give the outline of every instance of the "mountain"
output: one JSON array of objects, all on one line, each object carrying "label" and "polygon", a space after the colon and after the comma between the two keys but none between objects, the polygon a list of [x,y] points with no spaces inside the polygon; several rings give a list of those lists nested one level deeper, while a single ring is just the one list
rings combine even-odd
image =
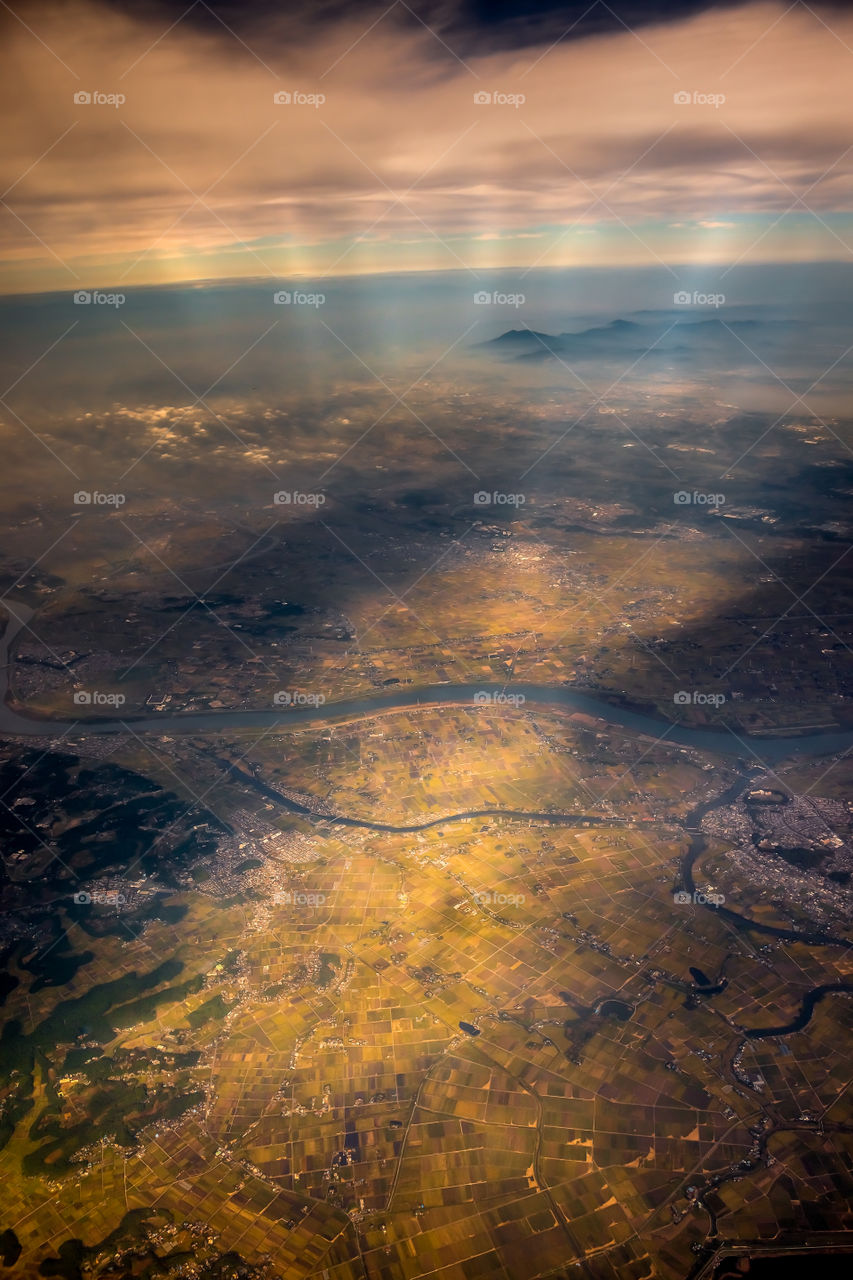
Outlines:
[{"label": "mountain", "polygon": [[618,318],[605,325],[592,327],[575,333],[549,334],[528,329],[513,329],[477,346],[507,360],[542,361],[556,358],[593,359],[640,356],[652,351],[668,358],[687,358],[702,349],[718,351],[723,347],[730,350],[739,346],[735,334],[739,331],[759,330],[765,327],[757,320],[724,321],[717,316],[687,319],[683,311],[648,313],[651,322],[645,323]]}]

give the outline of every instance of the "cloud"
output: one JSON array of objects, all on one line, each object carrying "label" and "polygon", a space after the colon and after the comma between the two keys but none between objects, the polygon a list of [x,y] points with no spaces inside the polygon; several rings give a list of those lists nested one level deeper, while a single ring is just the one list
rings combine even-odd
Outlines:
[{"label": "cloud", "polygon": [[[248,49],[222,26],[169,25],[160,17],[85,4],[29,11],[29,30],[9,18],[3,107],[8,126],[2,182],[6,194],[4,287],[13,290],[247,275],[305,275],[371,270],[525,264],[544,252],[544,261],[571,262],[575,230],[608,229],[600,253],[618,261],[686,260],[696,230],[730,229],[745,251],[761,232],[749,219],[815,211],[809,235],[782,223],[761,245],[782,257],[843,255],[847,232],[827,231],[827,215],[851,215],[853,188],[849,162],[853,15],[833,12],[828,26],[808,10],[761,3],[644,28],[641,36],[622,30],[537,49],[466,54],[465,65],[442,49],[431,32],[385,19],[370,32],[344,19],[302,29],[299,40],[272,16]],[[79,93],[125,96],[125,103],[73,102]],[[275,104],[275,91],[291,94],[290,103]]]}]

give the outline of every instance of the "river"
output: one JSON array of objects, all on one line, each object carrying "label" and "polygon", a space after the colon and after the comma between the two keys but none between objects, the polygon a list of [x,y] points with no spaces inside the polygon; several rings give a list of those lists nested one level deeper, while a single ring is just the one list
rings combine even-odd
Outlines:
[{"label": "river", "polygon": [[[853,730],[841,730],[809,735],[761,737],[731,731],[722,726],[718,729],[684,726],[569,687],[514,682],[510,685],[445,683],[414,688],[400,688],[311,707],[161,713],[62,720],[36,715],[8,704],[10,660],[16,636],[31,620],[35,612],[21,602],[3,602],[10,619],[0,644],[0,735],[42,737],[50,734],[65,735],[77,731],[96,735],[122,733],[129,725],[135,733],[186,733],[225,732],[242,728],[294,727],[312,724],[333,723],[392,711],[444,705],[475,707],[484,701],[476,696],[522,695],[525,706],[551,707],[595,717],[613,726],[679,746],[730,757],[749,758],[771,765],[793,754],[825,755],[853,748]],[[513,706],[514,702],[485,702],[488,711]]]},{"label": "river", "polygon": [[[506,686],[449,683],[412,689],[400,689],[318,706],[282,709],[160,713],[155,716],[110,717],[65,722],[23,713],[7,703],[13,641],[35,614],[24,604],[5,602],[10,621],[0,641],[0,734],[27,737],[78,732],[89,734],[118,734],[132,727],[134,733],[185,733],[226,732],[239,728],[269,728],[340,722],[377,713],[439,705],[476,706],[478,693],[503,694]],[[511,693],[524,696],[524,705],[552,707],[593,716],[609,724],[674,745],[769,764],[794,754],[830,754],[853,746],[853,730],[804,736],[767,738],[675,724],[566,687],[513,683]],[[477,816],[496,816],[493,810],[478,810],[400,827],[333,814],[314,813],[224,760],[216,761],[240,781],[259,790],[291,810],[316,820],[386,831],[414,832]],[[694,894],[693,866],[706,848],[706,839],[699,829],[703,816],[712,809],[733,802],[748,781],[745,772],[722,794],[700,804],[684,820],[691,839],[680,868],[684,889]],[[798,931],[756,922],[726,907],[703,903],[704,908],[718,913],[733,927],[808,945],[850,947],[850,942],[816,931]],[[809,1021],[815,1003],[826,993],[851,988],[841,984],[816,988],[806,996],[800,1018],[785,1028],[749,1030],[749,1036],[786,1034]],[[514,812],[501,813],[503,817],[599,825],[591,815]],[[512,707],[515,703],[488,702],[488,708]]]}]

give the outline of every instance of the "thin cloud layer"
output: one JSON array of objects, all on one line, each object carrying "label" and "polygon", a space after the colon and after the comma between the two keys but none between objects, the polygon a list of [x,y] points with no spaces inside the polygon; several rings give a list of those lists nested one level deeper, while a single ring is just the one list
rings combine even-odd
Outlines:
[{"label": "thin cloud layer", "polygon": [[3,106],[9,124],[3,166],[4,290],[16,291],[238,276],[320,276],[370,271],[541,265],[848,258],[853,246],[851,190],[853,15],[832,11],[830,22],[805,8],[760,4],[538,48],[458,58],[427,28],[397,25],[392,14],[367,32],[357,22],[306,28],[300,41],[273,29],[254,47],[218,24],[208,29],[91,6],[26,11],[26,24],[8,17]]}]

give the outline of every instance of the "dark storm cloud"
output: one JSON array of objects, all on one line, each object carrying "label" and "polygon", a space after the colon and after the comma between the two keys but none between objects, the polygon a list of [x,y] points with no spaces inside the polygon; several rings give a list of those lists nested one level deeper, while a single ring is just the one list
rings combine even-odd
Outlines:
[{"label": "dark storm cloud", "polygon": [[[271,21],[284,34],[345,24],[362,24],[364,29],[386,18],[411,29],[427,27],[462,57],[477,53],[546,46],[559,39],[573,40],[630,29],[641,33],[646,27],[675,22],[707,11],[718,11],[723,22],[727,11],[736,8],[741,0],[530,0],[480,0],[459,4],[442,0],[301,0],[284,6],[271,0],[246,5],[233,0],[199,0],[183,20],[203,30],[225,24],[234,31],[268,30]],[[181,0],[148,0],[134,5],[111,2],[108,8],[164,20],[164,25],[183,17],[189,5]],[[812,7],[829,19],[850,9],[850,0],[816,0]]]}]

